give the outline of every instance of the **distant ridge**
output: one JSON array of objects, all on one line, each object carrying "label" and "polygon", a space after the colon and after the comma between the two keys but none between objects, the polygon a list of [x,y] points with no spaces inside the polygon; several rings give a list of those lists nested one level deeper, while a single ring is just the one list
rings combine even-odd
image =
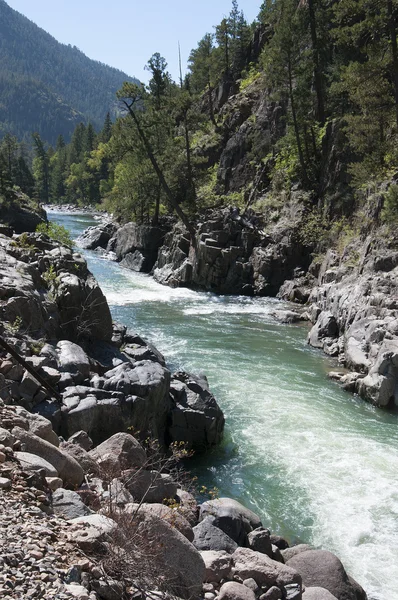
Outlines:
[{"label": "distant ridge", "polygon": [[30,141],[30,134],[37,130],[45,141],[54,144],[57,137],[61,133],[67,141],[79,121],[92,122],[95,127],[101,127],[107,112],[115,112],[115,93],[127,79],[137,81],[121,71],[86,57],[78,48],[62,44],[27,18],[10,7],[4,0],[0,0],[0,138],[8,131],[20,138]]}]

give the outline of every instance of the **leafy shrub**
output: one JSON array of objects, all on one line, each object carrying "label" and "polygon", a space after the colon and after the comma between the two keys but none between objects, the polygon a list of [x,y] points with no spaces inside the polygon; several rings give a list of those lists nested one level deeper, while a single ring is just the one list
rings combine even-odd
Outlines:
[{"label": "leafy shrub", "polygon": [[68,230],[64,227],[55,223],[50,223],[48,224],[42,223],[37,226],[36,231],[37,233],[41,233],[47,235],[51,239],[60,243],[66,246],[73,247],[74,243],[70,236]]}]

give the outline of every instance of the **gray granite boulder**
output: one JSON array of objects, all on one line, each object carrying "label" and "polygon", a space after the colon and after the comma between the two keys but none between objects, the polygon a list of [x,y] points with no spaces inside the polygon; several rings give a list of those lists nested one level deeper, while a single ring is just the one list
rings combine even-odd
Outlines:
[{"label": "gray granite boulder", "polygon": [[251,531],[261,526],[261,520],[254,512],[248,509],[235,500],[228,498],[219,498],[221,499],[211,500],[203,503],[200,508],[200,521],[209,516],[214,517],[213,524],[222,530],[239,545],[245,545],[247,540],[247,534]]},{"label": "gray granite boulder", "polygon": [[238,545],[236,542],[219,528],[214,525],[214,517],[205,517],[198,525],[193,528],[194,534],[194,539],[193,543],[198,550],[205,551],[225,551],[230,554],[231,554],[237,549]]},{"label": "gray granite boulder", "polygon": [[307,587],[321,587],[327,590],[339,600],[356,600],[357,596],[356,590],[350,581],[348,576],[341,562],[335,555],[328,551],[324,550],[311,550],[297,554],[286,562],[287,566],[297,570],[302,575],[303,583]]},{"label": "gray granite boulder", "polygon": [[168,435],[172,442],[185,442],[189,448],[199,452],[204,451],[213,445],[218,444],[222,438],[224,426],[224,416],[214,397],[209,390],[207,380],[184,372],[178,372],[172,376],[170,391],[172,402],[169,418]]}]

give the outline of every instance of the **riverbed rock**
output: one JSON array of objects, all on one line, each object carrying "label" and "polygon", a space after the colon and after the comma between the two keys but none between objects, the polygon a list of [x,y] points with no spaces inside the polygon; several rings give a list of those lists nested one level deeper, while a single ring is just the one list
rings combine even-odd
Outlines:
[{"label": "riverbed rock", "polygon": [[273,551],[272,544],[270,538],[270,531],[262,527],[259,527],[248,533],[247,537],[247,541],[248,547],[255,551],[266,554],[271,558],[273,557]]},{"label": "riverbed rock", "polygon": [[223,414],[209,388],[207,380],[184,372],[178,372],[173,375],[170,386],[170,394],[172,401],[169,417],[169,423],[167,431],[169,437],[172,442],[185,442],[188,449],[192,449],[196,452],[202,452],[221,441],[225,422]]},{"label": "riverbed rock", "polygon": [[308,551],[299,553],[286,562],[287,566],[297,570],[303,578],[303,584],[307,587],[323,587],[339,600],[356,600],[356,592],[341,562],[335,555],[328,551],[324,550],[310,550]]},{"label": "riverbed rock", "polygon": [[218,596],[219,600],[255,600],[256,596],[254,592],[246,586],[240,583],[231,581],[223,584],[221,588]]},{"label": "riverbed rock", "polygon": [[78,238],[77,242],[80,247],[84,249],[93,250],[99,247],[105,249],[107,246],[109,241],[114,234],[116,230],[116,225],[110,222],[99,225],[90,227],[84,231],[82,235]]},{"label": "riverbed rock", "polygon": [[100,468],[107,472],[111,472],[115,476],[119,476],[122,471],[135,467],[140,468],[144,467],[147,461],[147,457],[145,452],[140,443],[131,435],[127,433],[117,433],[89,452],[90,457],[98,464]]},{"label": "riverbed rock", "polygon": [[178,597],[195,600],[201,596],[202,586],[205,570],[205,565],[200,554],[188,540],[178,531],[162,519],[152,514],[138,513],[135,517],[138,535],[142,540],[146,540],[147,552],[151,559],[151,572],[154,577],[158,574],[162,574],[168,585]]},{"label": "riverbed rock", "polygon": [[132,503],[126,505],[124,511],[134,514],[139,511],[151,515],[153,515],[165,521],[170,525],[178,530],[188,541],[193,542],[194,538],[194,534],[192,528],[186,519],[180,514],[178,509],[171,508],[164,504],[143,502],[142,504]]},{"label": "riverbed rock", "polygon": [[88,553],[94,553],[103,551],[103,543],[111,540],[114,533],[117,527],[116,523],[110,518],[103,515],[95,513],[74,518],[69,521],[71,525],[68,538],[73,541],[84,551]]},{"label": "riverbed rock", "polygon": [[193,543],[198,550],[205,551],[224,551],[232,555],[239,545],[218,527],[214,525],[214,516],[205,518],[193,528],[194,534],[194,539]]},{"label": "riverbed rock", "polygon": [[48,477],[58,477],[58,472],[51,463],[37,455],[27,452],[15,452],[14,455],[21,464],[22,468],[28,471],[35,471],[43,469]]},{"label": "riverbed rock", "polygon": [[126,487],[133,497],[135,502],[162,503],[166,500],[170,501],[175,498],[178,486],[170,475],[161,473],[155,470],[149,470],[142,469],[138,470],[128,470],[123,473],[123,480]]},{"label": "riverbed rock", "polygon": [[223,579],[227,578],[230,573],[232,566],[232,559],[231,555],[224,551],[202,551],[200,553],[205,564],[205,582],[213,583],[218,583]]},{"label": "riverbed rock", "polygon": [[219,498],[221,499],[211,500],[203,503],[200,508],[200,521],[209,516],[214,517],[213,524],[221,529],[239,545],[245,545],[247,540],[247,534],[251,531],[261,526],[261,520],[254,512],[248,509],[235,500],[228,498]]},{"label": "riverbed rock", "polygon": [[304,600],[336,600],[336,596],[332,595],[329,591],[321,587],[317,587],[306,587],[303,593],[302,598]]},{"label": "riverbed rock", "polygon": [[68,484],[72,486],[79,486],[82,482],[84,478],[83,470],[74,458],[71,457],[63,451],[35,435],[18,427],[13,427],[12,434],[21,442],[22,447],[25,451],[40,457],[52,464],[60,477]]},{"label": "riverbed rock", "polygon": [[90,362],[88,356],[81,347],[74,343],[67,340],[63,340],[58,342],[55,349],[56,351],[58,367],[61,372],[65,372],[70,374],[76,384],[82,383],[90,377]]},{"label": "riverbed rock", "polygon": [[156,260],[158,251],[166,231],[161,228],[144,225],[139,225],[135,223],[128,223],[122,227],[118,228],[115,234],[114,250],[118,261],[122,261],[122,265],[133,270],[148,273],[150,272]]},{"label": "riverbed rock", "polygon": [[252,550],[248,548],[238,547],[232,556],[234,568],[233,573],[241,579],[253,578],[259,586],[266,586],[270,587],[274,585],[279,587],[296,583],[301,585],[302,578],[297,569],[292,566],[282,564],[271,559],[266,555]]},{"label": "riverbed rock", "polygon": [[52,495],[52,507],[54,512],[57,516],[61,516],[67,519],[72,519],[88,515],[94,512],[86,506],[82,501],[79,495],[73,491],[60,488],[54,491]]}]

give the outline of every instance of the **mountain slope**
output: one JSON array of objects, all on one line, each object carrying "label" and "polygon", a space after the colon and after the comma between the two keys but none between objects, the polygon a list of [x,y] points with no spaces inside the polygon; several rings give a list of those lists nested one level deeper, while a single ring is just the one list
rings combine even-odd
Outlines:
[{"label": "mountain slope", "polygon": [[95,126],[100,127],[108,110],[112,111],[115,107],[115,93],[121,86],[123,82],[131,78],[123,72],[86,57],[79,49],[59,43],[54,38],[25,17],[10,7],[4,0],[0,0],[0,137],[5,131],[10,131],[21,138],[28,136],[33,131],[38,131],[46,141],[53,143],[60,132],[68,138],[79,120],[91,121]]}]

